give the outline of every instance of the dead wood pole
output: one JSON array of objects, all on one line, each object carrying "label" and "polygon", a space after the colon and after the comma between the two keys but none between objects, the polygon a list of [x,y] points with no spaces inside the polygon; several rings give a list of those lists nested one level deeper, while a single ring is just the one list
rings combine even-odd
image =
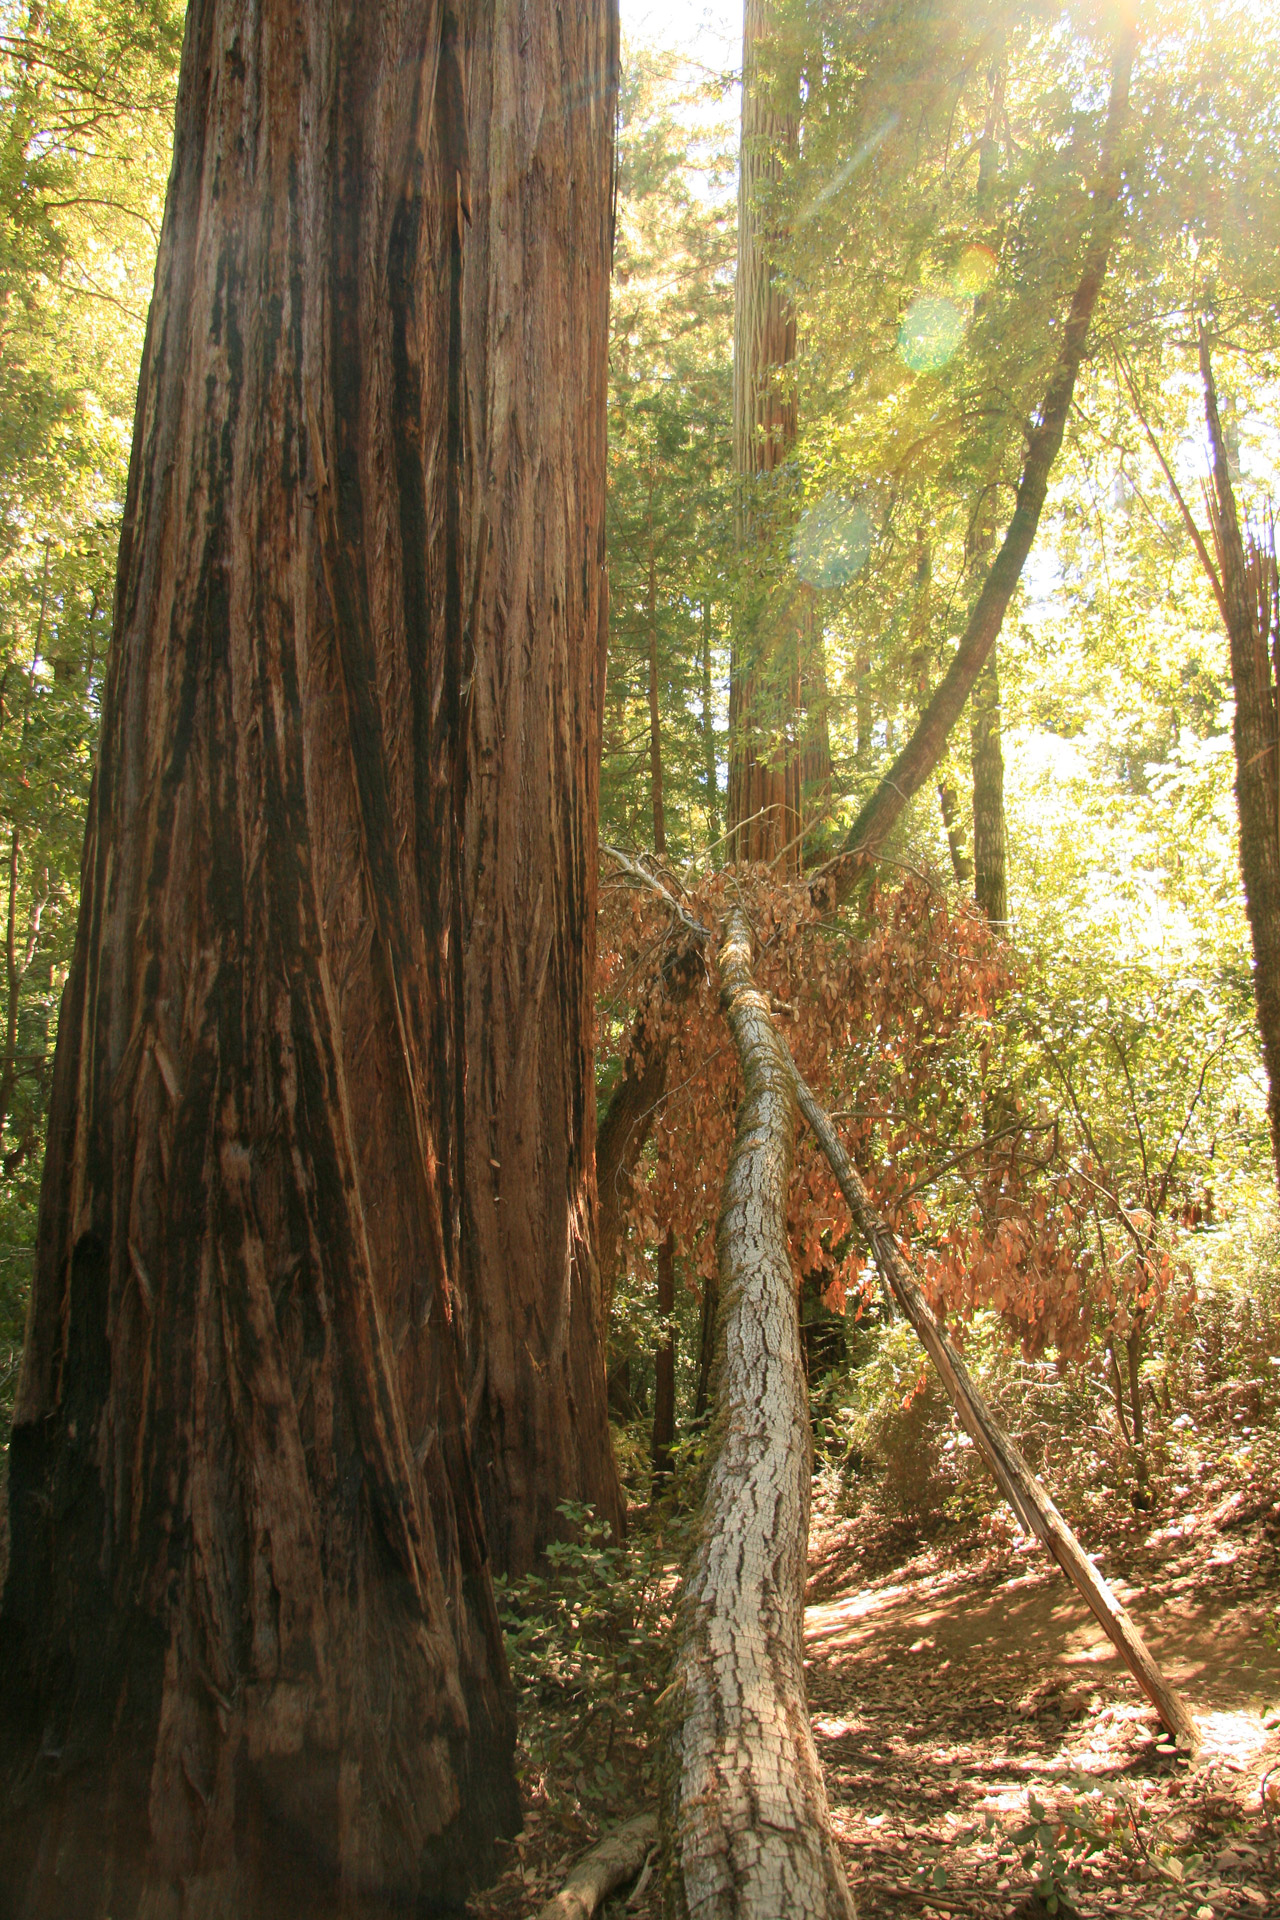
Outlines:
[{"label": "dead wood pole", "polygon": [[1168,1729],[1179,1740],[1195,1748],[1200,1740],[1194,1719],[1180,1695],[1170,1687],[1136,1627],[1090,1559],[1012,1440],[1005,1434],[929,1306],[883,1217],[878,1213],[826,1115],[787,1052],[799,1105],[833,1170],[859,1233],[868,1244],[900,1307],[924,1344],[964,1425],[1025,1530],[1035,1534],[1080,1593]]},{"label": "dead wood pole", "polygon": [[664,1780],[664,1834],[670,1910],[689,1920],[847,1920],[855,1912],[830,1829],[825,1787],[808,1719],[803,1676],[803,1607],[812,1462],[807,1390],[801,1352],[797,1290],[785,1232],[788,1195],[797,1107],[790,1058],[751,975],[751,934],[743,915],[731,912],[719,956],[722,1004],[739,1054],[745,1086],[718,1230],[721,1329],[717,1337],[710,1461],[697,1544],[686,1576],[674,1684],[679,1709]]}]

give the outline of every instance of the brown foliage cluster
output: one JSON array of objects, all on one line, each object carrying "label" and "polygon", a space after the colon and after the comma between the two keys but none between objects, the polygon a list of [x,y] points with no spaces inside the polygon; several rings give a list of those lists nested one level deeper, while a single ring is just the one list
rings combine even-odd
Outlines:
[{"label": "brown foliage cluster", "polygon": [[[1084,1245],[1085,1201],[1058,1160],[1056,1128],[1002,1084],[996,1015],[1013,980],[1011,955],[981,914],[957,905],[919,875],[874,888],[854,912],[837,916],[813,882],[779,882],[763,867],[738,867],[710,875],[688,890],[669,882],[691,917],[718,930],[731,899],[744,909],[757,938],[756,983],[770,995],[800,1071],[832,1114],[869,1188],[916,1265],[935,1312],[951,1318],[993,1306],[1028,1352],[1080,1353],[1089,1334],[1091,1258]],[[654,987],[668,944],[689,938],[662,900],[623,878],[603,886],[599,981],[605,1021],[626,1032],[643,1002],[650,1034],[665,1027],[669,1045],[667,1091],[630,1190],[627,1260],[631,1268],[672,1229],[691,1286],[715,1276],[715,1222],[742,1088],[737,1060],[719,1009],[713,938],[694,994],[672,1008]],[[791,1186],[790,1233],[798,1283],[815,1286],[829,1310],[862,1312],[874,1282],[826,1160],[802,1130]]]}]

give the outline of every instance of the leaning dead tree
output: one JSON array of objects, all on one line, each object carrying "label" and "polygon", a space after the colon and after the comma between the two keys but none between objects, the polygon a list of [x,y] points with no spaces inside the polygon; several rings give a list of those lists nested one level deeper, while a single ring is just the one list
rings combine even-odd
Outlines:
[{"label": "leaning dead tree", "polygon": [[1171,1734],[1193,1748],[1198,1742],[1197,1726],[1181,1697],[1169,1685],[1134,1624],[1009,1436],[1005,1433],[928,1304],[887,1222],[879,1213],[842,1146],[829,1119],[792,1063],[798,1104],[831,1166],[859,1232],[903,1313],[921,1339],[962,1422],[1024,1529],[1038,1538],[1086,1602]]},{"label": "leaning dead tree", "polygon": [[718,1336],[710,1462],[697,1545],[686,1577],[675,1681],[679,1717],[663,1784],[669,1907],[691,1920],[849,1920],[855,1912],[830,1828],[824,1781],[808,1719],[803,1676],[803,1616],[812,1462],[807,1390],[801,1351],[797,1291],[787,1243],[786,1212],[796,1124],[796,1100],[790,1058],[751,975],[751,934],[743,915],[731,913],[719,957],[723,1004],[746,1082],[718,1228],[721,1322]]}]

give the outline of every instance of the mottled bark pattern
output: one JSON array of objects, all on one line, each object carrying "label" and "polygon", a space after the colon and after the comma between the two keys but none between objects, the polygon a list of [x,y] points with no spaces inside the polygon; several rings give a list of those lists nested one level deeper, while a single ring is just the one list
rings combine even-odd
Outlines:
[{"label": "mottled bark pattern", "polygon": [[[458,1329],[470,1329],[493,1509],[526,1501],[518,1537],[564,1492],[589,1490],[605,1422],[591,1262],[590,1039],[594,752],[602,638],[603,308],[612,47],[605,6],[499,8],[503,39],[470,48],[479,151],[467,154],[464,22],[434,0],[365,7],[352,0],[194,0],[188,15],[174,164],[141,386],[77,949],[60,1027],[34,1295],[11,1452],[12,1553],[0,1652],[4,1817],[0,1825],[0,1913],[65,1920],[451,1912],[515,1812],[509,1702],[469,1448]],[[489,331],[473,353],[462,299],[463,253]],[[468,504],[468,474],[484,478],[492,548]]]},{"label": "mottled bark pattern", "polygon": [[468,0],[469,147],[474,207],[464,254],[462,299],[466,431],[476,464],[464,618],[475,665],[469,688],[469,773],[465,807],[466,1139],[469,1171],[466,1282],[471,1348],[468,1402],[495,1567],[519,1574],[562,1529],[561,1501],[583,1500],[621,1529],[621,1501],[608,1438],[600,1285],[595,1253],[593,990],[595,947],[598,791],[607,611],[604,534],[607,303],[612,239],[611,154],[617,79],[617,22],[611,0]]},{"label": "mottled bark pattern", "polygon": [[[796,577],[780,587],[765,580],[752,583],[734,641],[731,669],[729,732],[728,857],[734,861],[782,861],[786,873],[799,874],[803,825],[829,790],[831,772],[822,645],[812,590]],[[734,351],[734,461],[740,489],[737,532],[739,546],[748,553],[774,543],[776,503],[768,497],[767,480],[786,462],[796,439],[796,313],[777,282],[762,203],[798,144],[799,86],[795,76],[794,98],[780,105],[761,71],[776,20],[771,0],[745,0]]]},{"label": "mottled bark pattern", "polygon": [[790,1062],[750,973],[751,935],[743,918],[733,914],[720,955],[724,1003],[746,1082],[719,1225],[720,1311],[709,1470],[696,1549],[685,1580],[676,1675],[680,1720],[671,1740],[664,1814],[670,1911],[697,1920],[847,1920],[854,1912],[831,1832],[824,1783],[809,1723],[803,1676],[803,1610],[811,1473],[811,1440],[795,1281],[786,1236],[787,1197],[797,1111]]}]

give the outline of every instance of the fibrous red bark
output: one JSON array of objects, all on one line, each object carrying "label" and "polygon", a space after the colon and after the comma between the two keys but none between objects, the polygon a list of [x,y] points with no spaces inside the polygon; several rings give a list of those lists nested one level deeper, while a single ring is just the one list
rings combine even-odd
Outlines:
[{"label": "fibrous red bark", "polygon": [[595,1090],[593,1044],[598,795],[607,612],[604,517],[612,141],[617,79],[617,20],[610,0],[470,0],[468,122],[473,214],[463,260],[464,424],[473,463],[473,515],[468,548],[469,735],[463,864],[467,1069],[465,1120],[468,1178],[465,1265],[470,1341],[467,1398],[495,1568],[520,1574],[563,1529],[562,1501],[585,1503],[622,1531],[621,1497],[608,1436],[601,1291],[595,1239]]},{"label": "fibrous red bark", "polygon": [[454,1912],[517,1815],[511,1708],[481,1516],[529,1498],[504,1550],[529,1552],[559,1498],[611,1487],[592,1234],[590,983],[593,957],[595,774],[603,621],[603,392],[613,32],[606,0],[467,9],[444,0],[365,8],[350,0],[194,0],[188,13],[173,168],[141,383],[76,952],[60,1024],[33,1301],[11,1449],[11,1562],[0,1634],[0,1912],[34,1920],[193,1920]]},{"label": "fibrous red bark", "polygon": [[770,0],[745,0],[734,349],[734,459],[739,489],[737,534],[749,588],[735,635],[730,679],[728,835],[729,860],[782,862],[791,875],[800,872],[803,831],[829,789],[831,771],[822,644],[812,589],[796,576],[780,584],[771,579],[771,551],[794,517],[770,485],[792,451],[797,432],[798,406],[794,368],[797,340],[795,311],[776,274],[763,203],[798,145],[799,73],[775,87],[764,76],[777,22]]}]

